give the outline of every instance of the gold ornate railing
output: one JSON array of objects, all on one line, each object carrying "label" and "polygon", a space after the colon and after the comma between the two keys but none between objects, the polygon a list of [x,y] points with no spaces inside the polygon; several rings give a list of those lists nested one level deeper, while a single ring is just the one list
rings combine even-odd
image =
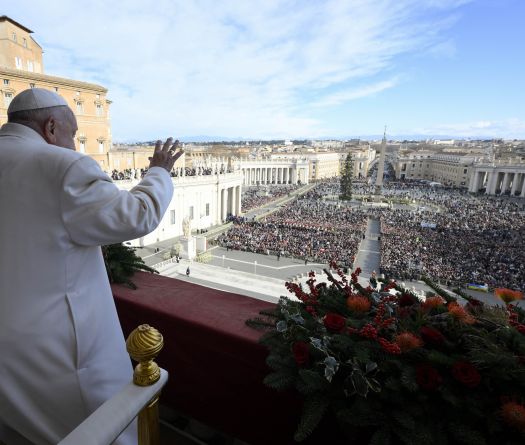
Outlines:
[{"label": "gold ornate railing", "polygon": [[[86,443],[100,445],[110,445],[134,419],[138,416],[138,445],[159,445],[160,441],[159,432],[159,422],[158,401],[161,390],[168,380],[168,373],[157,365],[154,360],[159,353],[163,346],[163,337],[156,329],[148,325],[141,325],[130,334],[126,342],[127,349],[130,355],[138,364],[135,368],[132,382],[127,385],[118,393],[104,403],[57,445],[77,445]],[[112,422],[107,422],[110,417]]]},{"label": "gold ornate railing", "polygon": [[[129,334],[126,343],[127,350],[133,360],[137,361],[138,363],[134,370],[133,383],[139,386],[148,386],[152,385],[158,381],[160,377],[160,368],[154,361],[162,348],[164,343],[163,338],[159,331],[146,324],[142,324]],[[138,441],[139,445],[159,445],[160,441],[159,428],[159,419],[158,402],[160,393],[157,393],[150,401],[140,412],[138,418]]]}]

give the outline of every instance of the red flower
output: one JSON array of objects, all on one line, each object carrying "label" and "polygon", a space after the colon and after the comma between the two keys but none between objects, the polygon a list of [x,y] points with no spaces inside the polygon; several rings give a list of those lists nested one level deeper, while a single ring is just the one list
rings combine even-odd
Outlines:
[{"label": "red flower", "polygon": [[439,296],[429,296],[431,297],[427,297],[425,301],[422,305],[422,306],[425,310],[429,310],[437,308],[444,305],[445,302],[443,298]]},{"label": "red flower", "polygon": [[299,341],[300,342],[295,342],[292,347],[292,352],[295,360],[298,365],[302,365],[307,363],[309,360],[309,344],[305,342]]},{"label": "red flower", "polygon": [[328,329],[335,332],[339,332],[345,327],[346,323],[346,319],[340,315],[335,313],[329,313],[324,316],[323,322],[327,329]]},{"label": "red flower", "polygon": [[452,374],[454,378],[469,388],[474,388],[479,385],[481,381],[481,377],[478,371],[471,363],[463,361],[458,361],[453,365],[452,370]]},{"label": "red flower", "polygon": [[396,336],[394,342],[400,347],[401,352],[405,353],[423,346],[423,342],[418,337],[413,334],[409,332],[402,332]]},{"label": "red flower", "polygon": [[430,327],[425,326],[420,329],[420,335],[424,342],[430,346],[439,347],[443,345],[445,338],[442,333],[435,329]]},{"label": "red flower", "polygon": [[521,332],[520,333],[525,335],[525,325],[521,324],[516,324],[514,327],[519,331],[517,332]]},{"label": "red flower", "polygon": [[347,300],[347,305],[349,309],[353,312],[362,313],[367,312],[370,310],[371,304],[369,300],[365,297],[361,296],[357,295],[359,296],[350,296]]},{"label": "red flower", "polygon": [[443,380],[441,376],[437,370],[428,364],[419,364],[416,369],[416,381],[420,388],[428,391],[432,391],[437,389],[441,384]]}]

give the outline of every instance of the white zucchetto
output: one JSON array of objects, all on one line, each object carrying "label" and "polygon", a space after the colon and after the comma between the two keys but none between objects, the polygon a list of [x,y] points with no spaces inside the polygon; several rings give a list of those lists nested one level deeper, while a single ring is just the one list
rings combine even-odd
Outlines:
[{"label": "white zucchetto", "polygon": [[58,106],[69,106],[65,99],[56,93],[45,89],[37,88],[32,88],[23,91],[14,97],[9,106],[7,112],[8,113],[46,108]]}]

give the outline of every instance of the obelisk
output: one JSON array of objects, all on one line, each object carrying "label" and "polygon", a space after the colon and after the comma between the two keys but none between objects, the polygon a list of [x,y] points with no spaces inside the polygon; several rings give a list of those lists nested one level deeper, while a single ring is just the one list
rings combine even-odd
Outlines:
[{"label": "obelisk", "polygon": [[383,185],[384,165],[385,161],[386,143],[386,125],[385,127],[384,134],[382,142],[381,147],[380,155],[378,163],[378,168],[375,189],[375,195],[381,195],[383,190]]}]

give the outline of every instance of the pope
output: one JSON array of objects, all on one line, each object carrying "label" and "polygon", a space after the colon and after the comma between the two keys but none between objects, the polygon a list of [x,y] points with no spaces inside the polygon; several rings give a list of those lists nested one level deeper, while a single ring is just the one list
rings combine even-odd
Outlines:
[{"label": "pope", "polygon": [[[172,138],[157,142],[147,173],[139,184],[129,191],[120,191],[93,159],[75,151],[76,119],[66,101],[58,94],[44,89],[35,88],[23,91],[14,98],[8,107],[8,122],[0,128],[0,430],[5,444],[56,444],[105,401],[132,380],[132,369],[106,273],[100,246],[138,238],[154,230],[161,220],[172,198],[173,187],[169,172],[183,152]],[[136,443],[136,429],[132,425],[115,442],[122,445]]]}]

